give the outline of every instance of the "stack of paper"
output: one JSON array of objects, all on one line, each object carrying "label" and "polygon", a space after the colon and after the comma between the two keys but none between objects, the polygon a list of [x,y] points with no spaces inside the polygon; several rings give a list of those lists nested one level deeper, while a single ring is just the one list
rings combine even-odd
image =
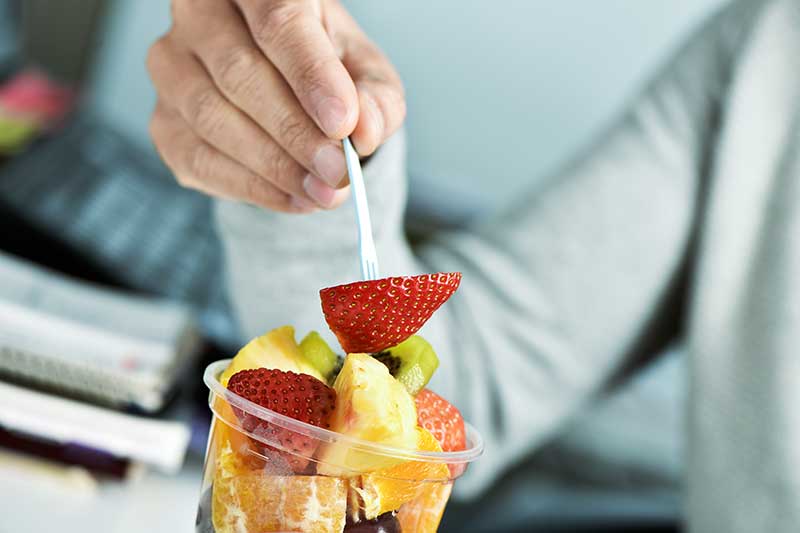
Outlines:
[{"label": "stack of paper", "polygon": [[105,454],[128,461],[132,464],[142,464],[154,467],[166,473],[174,473],[181,467],[189,439],[189,429],[182,423],[145,418],[121,413],[0,382],[0,425],[15,434],[63,446],[78,446],[101,455]]},{"label": "stack of paper", "polygon": [[[46,459],[53,465],[76,465],[89,471],[120,478],[129,476],[131,467],[150,466],[169,474],[179,470],[191,436],[187,424],[131,414],[140,412],[155,413],[164,408],[181,379],[191,367],[201,342],[190,310],[184,306],[158,299],[140,297],[80,282],[0,253],[0,448]],[[28,463],[7,459],[2,464],[19,468]]]},{"label": "stack of paper", "polygon": [[163,407],[176,383],[192,362],[200,344],[200,338],[189,310],[185,306],[159,299],[145,298],[82,283],[0,253],[0,376],[12,381],[41,385],[55,391],[124,409],[132,408],[152,413]]}]

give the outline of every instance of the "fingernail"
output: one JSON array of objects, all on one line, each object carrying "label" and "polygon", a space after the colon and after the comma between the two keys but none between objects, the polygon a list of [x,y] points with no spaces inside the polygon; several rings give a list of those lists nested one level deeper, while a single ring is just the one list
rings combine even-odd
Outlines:
[{"label": "fingernail", "polygon": [[303,186],[307,194],[322,207],[328,209],[333,208],[342,202],[348,193],[348,189],[335,189],[326,184],[316,177],[310,174],[305,177],[303,182]]},{"label": "fingernail", "polygon": [[326,144],[319,149],[314,156],[313,161],[314,168],[318,176],[329,185],[334,187],[338,186],[342,179],[342,177],[346,172],[346,166],[343,151],[332,145]]},{"label": "fingernail", "polygon": [[343,101],[336,97],[329,97],[321,98],[316,107],[316,113],[318,121],[323,130],[326,135],[331,136],[335,135],[341,128],[347,116],[347,111]]},{"label": "fingernail", "polygon": [[293,196],[290,202],[291,206],[298,211],[306,213],[314,212],[319,210],[319,207],[315,204],[309,201],[304,198]]}]

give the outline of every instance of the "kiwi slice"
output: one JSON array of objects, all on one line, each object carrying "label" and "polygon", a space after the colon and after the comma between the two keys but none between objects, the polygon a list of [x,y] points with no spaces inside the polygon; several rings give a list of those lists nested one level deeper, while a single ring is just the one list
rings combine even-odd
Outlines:
[{"label": "kiwi slice", "polygon": [[414,335],[396,346],[373,355],[377,359],[386,365],[392,375],[405,386],[410,394],[415,395],[424,388],[439,365],[438,357],[429,343],[420,336]]},{"label": "kiwi slice", "polygon": [[331,375],[329,378],[329,384],[333,383],[340,372],[342,368],[344,363],[345,357],[340,354],[336,354],[337,359],[332,371],[331,370]]},{"label": "kiwi slice", "polygon": [[302,339],[299,345],[300,350],[306,361],[319,371],[326,380],[330,382],[341,367],[340,358],[328,345],[318,332],[312,331]]}]

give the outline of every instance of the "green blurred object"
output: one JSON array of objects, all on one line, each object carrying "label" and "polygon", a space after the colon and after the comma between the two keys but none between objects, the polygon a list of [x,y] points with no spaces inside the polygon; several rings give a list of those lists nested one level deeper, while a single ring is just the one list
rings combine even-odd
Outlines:
[{"label": "green blurred object", "polygon": [[18,117],[11,117],[0,115],[0,154],[5,155],[11,155],[20,152],[37,134],[39,130],[38,126],[35,121]]}]

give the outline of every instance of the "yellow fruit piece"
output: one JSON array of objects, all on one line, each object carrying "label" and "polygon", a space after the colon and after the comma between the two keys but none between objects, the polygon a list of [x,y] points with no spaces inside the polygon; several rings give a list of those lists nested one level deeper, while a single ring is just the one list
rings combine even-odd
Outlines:
[{"label": "yellow fruit piece", "polygon": [[220,377],[220,382],[225,388],[230,378],[239,371],[260,368],[269,368],[308,374],[324,382],[325,380],[318,370],[305,359],[295,339],[295,329],[291,326],[284,326],[275,329],[263,335],[252,340],[240,350]]},{"label": "yellow fruit piece", "polygon": [[452,482],[444,483],[431,483],[427,485],[416,499],[403,505],[396,516],[403,532],[426,533],[436,533],[452,489]]},{"label": "yellow fruit piece", "polygon": [[[348,354],[342,368],[333,385],[337,395],[336,405],[331,421],[331,430],[361,439],[400,448],[414,450],[417,446],[417,416],[414,400],[402,384],[392,377],[385,365],[367,354]],[[403,461],[355,449],[346,442],[336,442],[326,446],[319,455],[318,472],[326,475],[351,476],[388,467]]]},{"label": "yellow fruit piece", "polygon": [[216,533],[232,533],[255,532],[261,533],[294,531],[306,533],[321,533],[342,532],[345,524],[347,481],[343,479],[319,476],[272,476],[260,471],[242,470],[239,457],[228,448],[219,458],[213,484],[212,507],[212,520]]},{"label": "yellow fruit piece", "polygon": [[[372,519],[386,512],[398,510],[404,504],[416,498],[432,485],[437,485],[442,483],[433,480],[448,480],[450,473],[446,464],[420,461],[407,461],[360,477],[360,487],[353,485],[353,489],[359,494],[364,512],[367,519]],[[435,437],[425,429],[417,427],[418,439],[417,449],[421,451],[442,452],[441,448]]]}]

